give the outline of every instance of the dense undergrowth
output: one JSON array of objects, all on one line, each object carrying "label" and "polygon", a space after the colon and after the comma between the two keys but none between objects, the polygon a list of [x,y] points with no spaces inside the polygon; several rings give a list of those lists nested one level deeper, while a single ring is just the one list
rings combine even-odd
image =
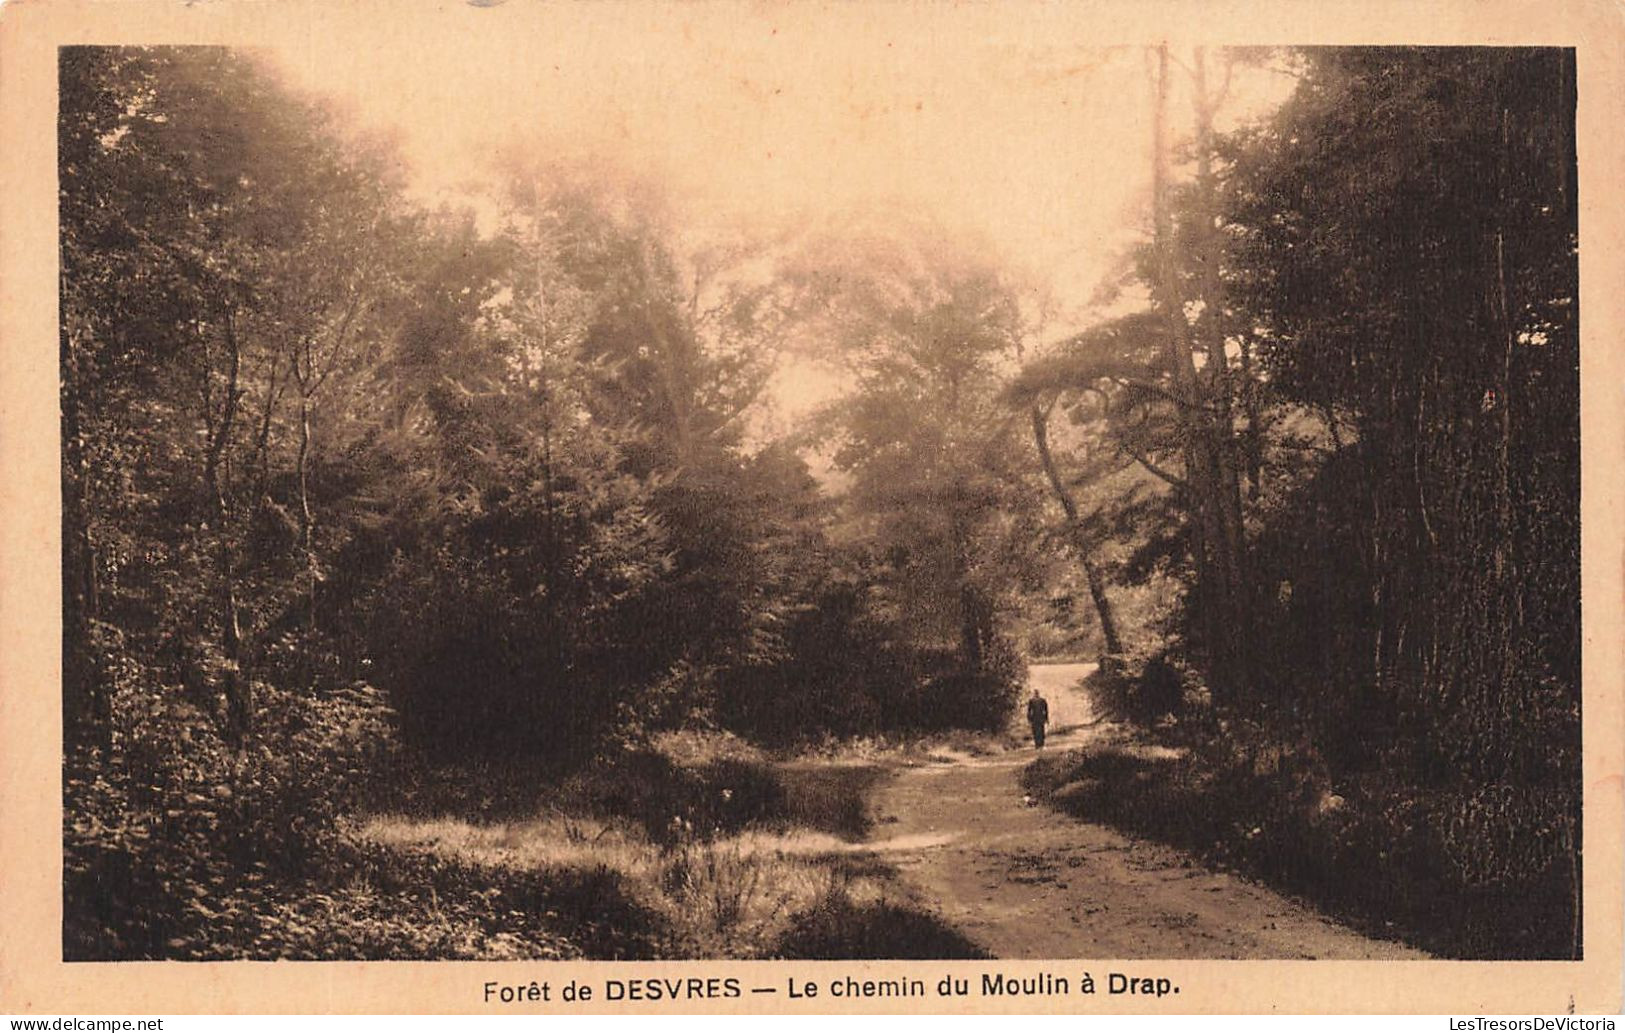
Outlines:
[{"label": "dense undergrowth", "polygon": [[[398,809],[377,812],[353,830],[364,842],[428,864],[479,872],[490,885],[503,888],[510,878],[579,887],[568,897],[599,896],[571,912],[551,902],[548,912],[574,931],[569,936],[590,957],[972,957],[980,954],[898,885],[891,870],[858,845],[871,828],[866,800],[896,752],[857,749],[834,761],[775,757],[729,734],[686,732],[655,736],[645,745],[598,759],[560,780],[538,780],[521,767],[436,768],[395,797]],[[623,937],[604,940],[601,928],[578,924],[585,915],[600,918]]]},{"label": "dense undergrowth", "polygon": [[1578,952],[1579,845],[1575,824],[1553,826],[1542,818],[1563,804],[1534,784],[1421,783],[1396,764],[1359,771],[1341,770],[1307,737],[1288,738],[1258,722],[1217,714],[1190,690],[1189,678],[1164,658],[1116,677],[1097,676],[1090,681],[1099,708],[1126,723],[1083,748],[1040,759],[1023,772],[1026,789],[1064,812],[1175,845],[1312,902],[1375,936],[1404,939],[1444,957],[1566,959]]},{"label": "dense undergrowth", "polygon": [[66,787],[64,953],[66,959],[349,959],[777,957],[963,957],[977,954],[854,845],[869,829],[866,794],[886,773],[875,752],[817,764],[777,759],[723,732],[668,734],[614,750],[566,775],[549,774],[524,763],[436,765],[392,747],[386,708],[371,689],[359,687],[329,698],[271,695],[265,704],[283,717],[286,749],[233,751],[197,732],[186,709],[138,708],[125,716],[114,765],[69,761]]}]

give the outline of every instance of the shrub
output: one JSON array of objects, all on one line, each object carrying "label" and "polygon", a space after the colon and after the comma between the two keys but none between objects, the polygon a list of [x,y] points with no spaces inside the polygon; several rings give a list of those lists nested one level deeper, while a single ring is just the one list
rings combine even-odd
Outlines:
[{"label": "shrub", "polygon": [[747,825],[779,820],[786,815],[785,792],[771,766],[759,761],[725,758],[708,761],[696,766],[683,766],[660,754],[643,748],[590,766],[564,781],[563,795],[579,802],[597,817],[628,819],[640,826],[652,841],[668,844],[690,836],[706,839],[735,832]]},{"label": "shrub", "polygon": [[996,731],[1005,727],[1026,678],[1026,662],[1007,635],[990,635],[979,664],[968,664],[957,649],[916,643],[872,609],[860,587],[836,582],[819,595],[817,603],[796,613],[784,635],[784,648],[767,662],[744,665],[720,674],[719,720],[724,726],[763,742],[780,746],[802,745],[831,737],[856,737],[898,732],[913,733],[961,729]]},{"label": "shrub", "polygon": [[74,959],[194,957],[222,949],[217,939],[227,914],[254,910],[245,901],[275,879],[299,879],[318,869],[335,847],[335,820],[378,790],[393,768],[394,740],[392,716],[379,691],[362,683],[326,692],[293,693],[262,683],[255,684],[256,728],[240,751],[221,738],[218,719],[198,707],[178,687],[145,685],[149,672],[126,658],[112,702],[113,739],[104,757],[85,749],[68,754],[64,772],[64,954]]},{"label": "shrub", "polygon": [[814,891],[815,869],[808,864],[763,851],[747,850],[738,840],[707,843],[684,841],[667,852],[659,877],[662,899],[681,940],[680,952],[692,957],[761,956],[769,951],[776,935],[781,934],[791,911]]},{"label": "shrub", "polygon": [[1187,671],[1167,653],[1160,652],[1149,655],[1132,654],[1101,665],[1085,682],[1095,710],[1109,719],[1147,726],[1167,716],[1179,716],[1200,695]]},{"label": "shrub", "polygon": [[820,960],[885,959],[935,960],[940,959],[984,959],[992,956],[935,915],[912,906],[884,900],[856,903],[843,893],[833,892],[820,899],[814,906],[794,916],[789,930],[780,940],[774,953],[783,958]]},{"label": "shrub", "polygon": [[910,722],[914,728],[936,731],[959,728],[990,732],[1001,731],[1007,724],[1026,681],[1026,663],[1007,636],[994,636],[987,645],[980,664],[967,668],[956,654],[940,653],[931,657],[930,665],[938,670],[928,681],[926,689],[915,701],[917,709]]}]

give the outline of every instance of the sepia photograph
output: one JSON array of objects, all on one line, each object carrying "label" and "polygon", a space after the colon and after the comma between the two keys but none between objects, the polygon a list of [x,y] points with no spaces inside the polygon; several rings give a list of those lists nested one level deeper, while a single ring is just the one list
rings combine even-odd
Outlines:
[{"label": "sepia photograph", "polygon": [[[1516,969],[1574,1010],[1582,963],[1618,965],[1618,570],[1594,590],[1598,410],[1587,393],[1587,552],[1582,568],[1582,269],[1619,259],[1584,207],[1606,187],[1584,163],[1586,41],[1298,43],[1226,30],[1091,34],[1081,9],[907,5],[535,5],[473,0],[466,10],[398,22],[360,5],[300,8],[279,30],[43,34],[39,214],[57,350],[31,350],[52,396],[37,398],[44,507],[31,542],[49,578],[6,606],[54,667],[33,668],[27,691],[50,723],[3,733],[39,755],[28,782],[3,771],[12,876],[28,850],[31,964],[50,965],[52,986],[264,967],[273,982],[377,975],[369,1011],[422,971],[443,1011],[556,1001],[548,974],[585,973],[597,1007],[1210,1010],[1227,977],[1202,962],[1262,965],[1251,1007],[1267,1001],[1276,962],[1305,986],[1443,995],[1461,962],[1569,962]],[[1621,310],[1586,278],[1588,333]],[[232,12],[175,7],[176,25]]]},{"label": "sepia photograph", "polygon": [[[844,68],[732,69],[629,114],[585,79],[527,91],[458,63],[427,105],[259,49],[67,46],[59,52],[66,959],[819,958],[1579,958],[1579,411],[1574,53],[1559,49],[1155,47],[979,59],[952,83],[930,73],[842,95]],[[715,89],[766,122],[697,125],[694,102]],[[513,116],[499,139],[459,131],[458,113],[497,103]],[[1033,210],[983,219],[982,197],[1019,189]],[[631,69],[622,90],[671,88],[662,69]]]}]

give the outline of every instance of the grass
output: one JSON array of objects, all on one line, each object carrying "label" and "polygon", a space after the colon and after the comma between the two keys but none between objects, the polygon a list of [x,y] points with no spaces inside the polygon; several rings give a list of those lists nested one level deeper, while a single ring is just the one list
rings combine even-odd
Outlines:
[{"label": "grass", "polygon": [[[402,794],[397,806],[353,820],[345,832],[359,853],[372,859],[365,878],[380,891],[421,895],[426,884],[435,900],[464,901],[473,886],[489,897],[492,920],[478,932],[490,946],[488,955],[448,932],[423,956],[512,956],[539,942],[527,929],[538,923],[567,943],[567,953],[596,958],[977,957],[977,950],[899,888],[894,872],[861,846],[871,827],[867,799],[898,758],[866,744],[821,761],[776,759],[730,736],[685,733],[660,737],[652,746],[582,770],[559,784],[528,777],[522,768],[477,767],[424,773]],[[558,956],[550,943],[542,956]]]},{"label": "grass", "polygon": [[777,953],[780,957],[813,960],[886,960],[986,959],[992,956],[930,912],[906,900],[894,900],[882,895],[875,899],[855,899],[849,891],[830,893],[799,914],[779,942]]},{"label": "grass", "polygon": [[[872,824],[866,801],[898,763],[916,762],[920,751],[865,745],[824,761],[777,759],[728,737],[684,734],[556,779],[521,764],[480,764],[408,770],[387,799],[323,832],[310,864],[297,873],[258,860],[249,870],[198,878],[199,893],[130,892],[132,898],[165,901],[152,915],[121,916],[68,910],[63,956],[77,961],[122,958],[287,960],[592,959],[839,957],[970,957],[978,953],[902,888],[894,872],[862,843]],[[69,902],[102,900],[124,852],[72,875],[64,891]],[[149,873],[134,864],[126,875],[134,890]]]},{"label": "grass", "polygon": [[937,919],[898,892],[890,868],[868,859],[862,848],[836,836],[814,830],[756,830],[709,840],[689,838],[667,843],[651,842],[632,826],[552,815],[523,822],[481,825],[448,818],[422,820],[399,816],[374,816],[354,829],[359,840],[427,868],[476,874],[503,897],[504,908],[514,903],[513,882],[550,887],[550,892],[526,897],[589,956],[601,956],[602,939],[587,920],[611,912],[635,932],[650,956],[710,958],[817,957],[980,957]]},{"label": "grass", "polygon": [[889,775],[885,768],[871,764],[856,764],[836,766],[809,764],[782,766],[777,773],[783,789],[784,827],[803,828],[832,834],[848,842],[859,842],[867,836],[873,825],[867,802],[874,787]]},{"label": "grass", "polygon": [[[357,829],[360,839],[402,856],[430,859],[432,863],[480,872],[485,882],[511,896],[510,886],[528,881],[555,888],[544,904],[555,924],[570,940],[592,940],[584,921],[606,908],[647,943],[651,956],[714,957],[757,957],[767,955],[795,912],[811,907],[825,891],[825,871],[817,858],[836,841],[800,843],[759,833],[708,840],[691,838],[669,843],[652,842],[633,826],[552,815],[510,824],[478,825],[448,818],[419,820],[398,816],[374,816]],[[601,956],[589,941],[582,946],[588,956]]]},{"label": "grass", "polygon": [[884,769],[945,761],[949,755],[987,756],[1021,744],[1022,740],[1010,731],[996,733],[960,729],[892,737],[880,735],[830,741],[801,747],[788,764],[819,762],[823,766],[837,767],[871,765]]}]

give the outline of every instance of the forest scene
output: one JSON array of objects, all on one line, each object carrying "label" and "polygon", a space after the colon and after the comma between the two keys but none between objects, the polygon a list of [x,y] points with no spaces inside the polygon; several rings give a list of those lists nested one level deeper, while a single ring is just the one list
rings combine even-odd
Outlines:
[{"label": "forest scene", "polygon": [[[205,46],[70,47],[59,50],[64,960],[1189,957],[1579,958],[1582,954],[1579,312],[1574,53],[1554,48],[1186,48],[1164,44],[965,65],[962,82],[1010,141],[953,131],[934,162],[874,159],[905,200],[839,203],[812,123],[779,188],[734,188],[764,159],[714,148],[684,176],[630,144],[572,150],[554,128],[508,127],[477,153],[433,145],[457,171],[431,190],[418,138],[270,52]],[[1001,83],[1044,73],[1054,126],[1120,134],[1081,144],[999,108]],[[989,194],[1003,163],[1054,173],[1068,208]],[[677,100],[649,108],[676,133],[701,118]],[[1068,179],[1075,152],[1096,155],[1096,180]],[[912,84],[877,118],[914,118]],[[578,98],[574,118],[615,122]],[[845,161],[869,139],[847,127]]]}]

